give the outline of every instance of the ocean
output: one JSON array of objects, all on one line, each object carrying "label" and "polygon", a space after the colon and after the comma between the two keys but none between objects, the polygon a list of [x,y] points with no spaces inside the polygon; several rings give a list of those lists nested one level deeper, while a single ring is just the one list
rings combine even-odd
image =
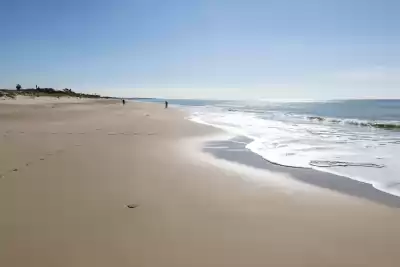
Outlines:
[{"label": "ocean", "polygon": [[194,100],[173,100],[168,102],[186,110],[190,115],[189,119],[195,122],[211,125],[238,136],[245,136],[252,140],[246,145],[247,149],[260,156],[269,162],[289,167],[310,168],[320,171],[327,172],[370,184],[377,189],[393,195],[400,196],[400,100],[357,100],[325,101],[300,101],[296,102],[263,100],[257,101],[216,101]]}]

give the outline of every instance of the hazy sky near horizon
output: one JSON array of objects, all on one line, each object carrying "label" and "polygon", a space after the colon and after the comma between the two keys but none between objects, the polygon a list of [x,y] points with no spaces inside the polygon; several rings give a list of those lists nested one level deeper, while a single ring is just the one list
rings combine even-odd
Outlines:
[{"label": "hazy sky near horizon", "polygon": [[318,99],[341,98],[400,98],[400,1],[394,0],[214,0],[112,0],[2,0],[0,4],[0,88],[13,87],[19,82],[24,87],[33,87],[37,84],[42,87],[71,88],[81,91],[120,96],[245,99],[264,98],[314,98]]}]

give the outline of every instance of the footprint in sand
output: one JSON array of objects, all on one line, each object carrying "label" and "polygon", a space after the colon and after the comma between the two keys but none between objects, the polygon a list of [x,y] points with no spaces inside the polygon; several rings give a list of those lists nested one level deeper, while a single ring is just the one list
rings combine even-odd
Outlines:
[{"label": "footprint in sand", "polygon": [[16,172],[19,170],[16,168],[11,171]]},{"label": "footprint in sand", "polygon": [[131,209],[134,208],[138,207],[140,205],[134,204],[128,204],[127,207]]}]

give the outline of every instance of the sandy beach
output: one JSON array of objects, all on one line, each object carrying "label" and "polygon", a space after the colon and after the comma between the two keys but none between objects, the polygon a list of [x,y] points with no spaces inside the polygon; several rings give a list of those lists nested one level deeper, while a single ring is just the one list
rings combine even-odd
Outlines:
[{"label": "sandy beach", "polygon": [[400,245],[400,210],[380,203],[307,184],[293,178],[297,171],[276,171],[244,165],[213,156],[202,149],[203,141],[224,134],[216,129],[186,120],[183,112],[157,104],[129,102],[124,106],[117,100],[52,99],[43,97],[39,99],[0,100],[0,266],[23,267],[153,266],[308,266],[399,266],[398,249]]}]

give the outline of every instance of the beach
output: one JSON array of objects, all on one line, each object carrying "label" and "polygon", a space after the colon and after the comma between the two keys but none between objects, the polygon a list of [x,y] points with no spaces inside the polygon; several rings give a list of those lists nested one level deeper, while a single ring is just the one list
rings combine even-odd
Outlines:
[{"label": "beach", "polygon": [[297,169],[269,169],[233,161],[229,157],[214,155],[204,147],[223,132],[215,128],[186,120],[184,112],[155,103],[129,102],[124,106],[117,100],[54,99],[50,98],[32,99],[21,98],[16,100],[0,100],[0,266],[75,266],[305,266],[399,266],[398,249],[400,245],[400,210],[392,205],[326,187],[296,179]]}]

